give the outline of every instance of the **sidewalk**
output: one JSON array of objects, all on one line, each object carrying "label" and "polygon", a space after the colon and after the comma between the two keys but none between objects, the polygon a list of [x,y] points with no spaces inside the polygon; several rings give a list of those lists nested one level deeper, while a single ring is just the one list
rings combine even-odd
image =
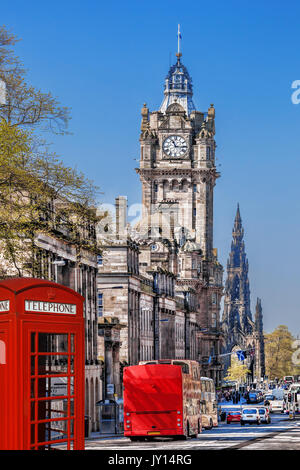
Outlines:
[{"label": "sidewalk", "polygon": [[119,439],[124,437],[124,435],[123,433],[115,434],[103,434],[99,432],[91,432],[89,437],[87,438],[86,436],[85,441],[99,440],[114,439]]},{"label": "sidewalk", "polygon": [[243,396],[239,402],[234,404],[232,400],[228,401],[219,401],[218,404],[219,407],[235,407],[241,406],[246,404],[246,399],[244,399]]}]

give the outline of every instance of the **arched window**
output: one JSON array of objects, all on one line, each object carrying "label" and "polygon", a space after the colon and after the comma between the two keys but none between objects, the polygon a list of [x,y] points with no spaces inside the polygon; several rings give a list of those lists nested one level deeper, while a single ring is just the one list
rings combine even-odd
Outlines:
[{"label": "arched window", "polygon": [[183,179],[181,183],[181,187],[182,191],[187,192],[188,190],[188,181],[185,179]]},{"label": "arched window", "polygon": [[166,199],[168,190],[169,190],[169,182],[166,180],[164,180],[163,183],[163,198]]},{"label": "arched window", "polygon": [[172,183],[172,190],[176,192],[179,191],[179,184],[177,180],[173,180]]}]

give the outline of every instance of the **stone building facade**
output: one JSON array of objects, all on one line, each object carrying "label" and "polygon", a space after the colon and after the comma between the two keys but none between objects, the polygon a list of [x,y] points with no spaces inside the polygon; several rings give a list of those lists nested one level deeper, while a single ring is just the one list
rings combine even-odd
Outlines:
[{"label": "stone building facade", "polygon": [[[115,379],[114,385],[115,393],[118,397],[122,395],[122,371],[124,366],[137,364],[140,360],[148,360],[156,358],[181,358],[188,357],[196,359],[196,330],[195,315],[193,311],[193,292],[187,300],[175,290],[175,274],[160,268],[156,269],[143,270],[140,261],[141,252],[137,243],[128,234],[122,238],[118,235],[106,239],[106,244],[102,236],[102,254],[98,262],[98,325],[101,338],[104,334],[103,322],[107,321],[120,323],[119,338],[119,343],[115,345],[119,359],[120,367],[116,361],[116,354],[111,367],[116,371],[119,366],[120,379]],[[103,350],[103,341],[98,357],[100,361],[108,354],[108,350]],[[117,198],[116,206],[117,214],[119,198]],[[108,379],[104,378],[106,385]]]},{"label": "stone building facade", "polygon": [[[238,205],[232,234],[233,238],[227,266],[227,277],[225,289],[224,306],[224,310],[222,320],[222,326],[224,334],[224,342],[223,347],[224,353],[228,353],[238,350],[246,350],[246,356],[245,362],[251,372],[247,380],[252,383],[255,379],[259,380],[265,373],[263,320],[261,300],[257,299],[255,318],[253,321],[250,306],[250,292],[248,274],[248,270],[249,266],[245,251],[244,234],[240,212],[239,205]],[[225,371],[229,367],[230,363],[231,355],[225,356]]]},{"label": "stone building facade", "polygon": [[142,218],[133,228],[128,225],[126,219],[126,198],[118,197],[116,204],[116,229],[114,237],[103,233],[100,237],[103,245],[103,265],[98,267],[98,293],[103,304],[101,311],[104,316],[117,316],[122,324],[128,324],[121,332],[120,360],[124,363],[135,364],[140,360],[163,358],[190,358],[198,360],[202,367],[202,374],[213,378],[218,385],[221,381],[222,367],[219,357],[221,344],[220,317],[220,303],[223,289],[222,282],[223,269],[217,258],[217,250],[213,248],[213,193],[216,180],[219,176],[215,164],[215,110],[212,104],[206,112],[197,111],[193,102],[192,81],[178,53],[176,63],[171,68],[166,78],[163,103],[158,111],[149,112],[147,106],[143,105],[140,140],[140,165],[136,170],[140,177],[142,188]]}]

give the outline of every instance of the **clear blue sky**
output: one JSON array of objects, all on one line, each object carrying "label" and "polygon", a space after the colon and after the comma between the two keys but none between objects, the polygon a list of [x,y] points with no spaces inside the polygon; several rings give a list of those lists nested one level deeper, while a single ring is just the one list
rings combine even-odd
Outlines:
[{"label": "clear blue sky", "polygon": [[194,102],[199,110],[205,111],[212,102],[216,109],[216,134],[218,163],[221,174],[215,189],[215,214],[214,245],[218,248],[220,262],[226,267],[236,206],[239,201],[245,232],[246,251],[248,255],[252,313],[258,296],[262,299],[265,330],[270,331],[280,324],[286,324],[294,334],[300,333],[299,270],[300,266],[299,239],[300,106],[291,103],[292,81],[300,79],[299,28],[300,3],[296,1],[216,0],[212,2],[167,0],[138,1],[54,0],[50,2],[16,0],[1,4],[1,22],[22,39],[16,49],[29,71],[29,81],[44,91],[50,90],[63,104],[72,108],[71,136],[51,137],[55,149],[67,164],[75,166],[96,182],[104,193],[102,202],[112,202],[117,194],[128,195],[129,205],[141,201],[140,181],[134,170],[139,154],[140,109],[145,101],[151,110],[157,110],[162,100],[164,79],[177,48],[177,24],[181,23],[182,35],[183,62],[187,67],[194,83]]}]

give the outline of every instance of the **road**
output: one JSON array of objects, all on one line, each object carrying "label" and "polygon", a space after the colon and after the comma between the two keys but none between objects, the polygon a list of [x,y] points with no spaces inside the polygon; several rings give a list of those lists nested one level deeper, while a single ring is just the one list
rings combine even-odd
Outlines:
[{"label": "road", "polygon": [[148,442],[132,442],[127,438],[123,437],[117,438],[86,440],[86,450],[110,450],[114,451],[119,450],[175,450],[179,451],[200,450],[202,449],[209,450],[235,449],[240,450],[300,450],[300,420],[293,421],[289,421],[286,415],[278,414],[272,414],[272,422],[267,425],[263,424],[259,425],[248,425],[242,426],[238,423],[231,424],[219,423],[218,427],[211,430],[206,430],[197,436],[197,438],[192,438],[185,441],[175,441],[171,439],[154,439]]}]

